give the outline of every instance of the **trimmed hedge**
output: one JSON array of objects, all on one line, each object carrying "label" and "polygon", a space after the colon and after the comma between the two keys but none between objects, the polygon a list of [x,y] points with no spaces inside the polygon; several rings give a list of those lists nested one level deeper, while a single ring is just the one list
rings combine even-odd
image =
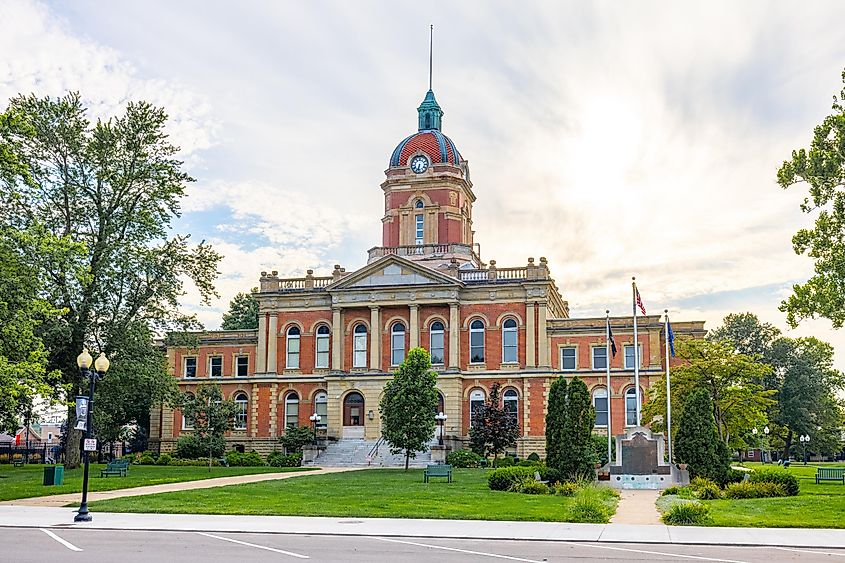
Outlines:
[{"label": "trimmed hedge", "polygon": [[550,491],[548,485],[532,480],[524,480],[519,486],[517,492],[525,494],[538,495],[544,495],[549,494]]},{"label": "trimmed hedge", "polygon": [[[209,464],[208,458],[189,459],[175,458],[170,462],[169,466],[208,466]],[[220,465],[217,459],[212,459],[211,465],[215,467]]]},{"label": "trimmed hedge", "polygon": [[505,491],[509,490],[515,485],[527,479],[533,479],[534,473],[534,468],[514,466],[495,469],[488,474],[488,487],[492,490]]},{"label": "trimmed hedge", "polygon": [[726,488],[724,492],[724,498],[729,499],[747,499],[762,498],[781,497],[788,496],[784,487],[780,483],[764,482],[753,483],[751,482],[744,482],[742,483],[730,483]]},{"label": "trimmed hedge", "polygon": [[472,451],[467,449],[460,449],[449,453],[446,458],[446,463],[457,468],[478,468],[480,461],[484,458]]},{"label": "trimmed hedge", "polygon": [[506,456],[505,457],[497,458],[493,460],[493,467],[495,468],[506,467],[510,467],[515,465],[514,458]]},{"label": "trimmed hedge", "polygon": [[170,464],[172,460],[172,456],[170,454],[166,453],[162,453],[158,458],[156,461],[157,466],[158,465],[168,465]]},{"label": "trimmed hedge", "polygon": [[243,466],[248,467],[265,466],[266,464],[262,456],[253,450],[253,451],[246,453],[242,453],[235,451],[231,451],[226,454],[226,460],[229,466]]},{"label": "trimmed hedge", "polygon": [[797,477],[785,469],[767,468],[760,468],[751,473],[750,478],[750,483],[773,483],[780,484],[784,489],[787,496],[796,496],[799,492],[799,482]]},{"label": "trimmed hedge", "polygon": [[137,462],[140,465],[154,465],[157,463],[153,457],[151,452],[144,452],[140,457]]},{"label": "trimmed hedge", "polygon": [[273,452],[267,456],[267,464],[274,467],[298,467],[302,465],[302,453],[297,453],[285,455],[280,452]]}]

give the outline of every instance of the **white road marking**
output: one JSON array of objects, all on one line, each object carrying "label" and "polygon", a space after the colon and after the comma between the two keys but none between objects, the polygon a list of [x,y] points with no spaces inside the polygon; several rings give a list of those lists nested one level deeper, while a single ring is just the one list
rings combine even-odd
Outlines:
[{"label": "white road marking", "polygon": [[540,561],[516,557],[468,550],[441,546],[420,543],[408,541],[393,539],[378,537],[373,537],[373,538],[381,541],[411,545],[429,548],[456,552],[468,554],[485,556],[490,557],[530,563],[544,563]]},{"label": "white road marking", "polygon": [[63,545],[70,550],[79,552],[83,551],[82,549],[77,547],[69,542],[60,537],[51,531],[43,528],[38,528],[43,532],[56,541]]},{"label": "white road marking", "polygon": [[197,532],[198,534],[213,538],[238,544],[274,552],[284,554],[292,557],[304,559],[309,559],[309,556],[279,549],[246,542],[234,539],[203,532]]},{"label": "white road marking", "polygon": [[845,557],[845,553],[827,552],[816,550],[806,549],[802,549],[779,547],[774,548],[780,550],[798,552],[819,554],[822,555],[830,555],[842,557]]}]

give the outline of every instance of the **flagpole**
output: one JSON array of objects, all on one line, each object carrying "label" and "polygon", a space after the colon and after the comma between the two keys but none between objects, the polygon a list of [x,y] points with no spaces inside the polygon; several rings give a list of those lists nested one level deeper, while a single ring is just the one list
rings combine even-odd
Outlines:
[{"label": "flagpole", "polygon": [[665,309],[665,324],[664,328],[665,342],[666,398],[667,410],[666,423],[666,427],[668,450],[668,457],[670,465],[673,461],[672,450],[671,425],[671,395],[670,372],[669,364],[670,360],[669,356],[670,352],[670,341],[668,309]]},{"label": "flagpole", "polygon": [[609,310],[606,310],[606,379],[607,401],[607,437],[608,465],[612,460],[612,428],[611,405],[611,394],[612,396],[611,385],[610,369],[611,355],[610,324],[609,319]]},{"label": "flagpole", "polygon": [[634,368],[635,376],[636,419],[636,425],[641,427],[641,402],[639,376],[639,352],[638,341],[637,318],[637,299],[636,301],[637,291],[635,277],[632,277],[632,294],[633,316],[633,330],[635,362]]}]

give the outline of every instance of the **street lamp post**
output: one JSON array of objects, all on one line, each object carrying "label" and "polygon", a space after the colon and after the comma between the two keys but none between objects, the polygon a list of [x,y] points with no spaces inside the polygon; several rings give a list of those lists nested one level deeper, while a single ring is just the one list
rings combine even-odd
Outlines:
[{"label": "street lamp post", "polygon": [[[93,411],[95,386],[98,379],[104,377],[109,368],[109,360],[102,351],[94,363],[94,371],[90,370],[92,358],[87,349],[83,349],[82,353],[77,358],[77,364],[83,377],[87,377],[89,381],[89,389],[85,435],[86,439],[93,438]],[[80,507],[74,519],[75,522],[88,522],[93,519],[88,510],[87,501],[89,474],[89,459],[90,453],[87,447],[83,447],[84,465],[82,499]]]},{"label": "street lamp post", "polygon": [[810,435],[800,435],[799,439],[802,445],[803,451],[804,465],[807,465],[808,462],[806,449],[808,444],[810,441]]},{"label": "street lamp post", "polygon": [[765,447],[764,458],[768,458],[768,462],[771,463],[771,459],[770,452],[768,452],[768,445],[769,447],[768,440],[768,436],[770,432],[770,428],[766,425],[763,430],[765,437]]},{"label": "street lamp post", "polygon": [[310,416],[309,419],[312,423],[313,429],[313,433],[312,435],[313,437],[312,443],[315,447],[317,444],[317,439],[316,430],[318,422],[321,420],[321,416],[316,412]]},{"label": "street lamp post", "polygon": [[437,421],[440,428],[439,443],[440,447],[444,445],[443,433],[444,423],[448,417],[445,413],[441,411],[434,417]]}]

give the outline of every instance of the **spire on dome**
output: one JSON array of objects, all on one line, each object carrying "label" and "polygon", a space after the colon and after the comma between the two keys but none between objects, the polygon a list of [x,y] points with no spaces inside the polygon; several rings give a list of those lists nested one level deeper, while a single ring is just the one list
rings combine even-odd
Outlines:
[{"label": "spire on dome", "polygon": [[418,128],[420,131],[429,130],[441,130],[441,123],[443,112],[436,100],[432,88],[433,60],[433,24],[430,27],[430,49],[429,82],[429,88],[423,101],[418,108],[419,121],[418,122]]}]

